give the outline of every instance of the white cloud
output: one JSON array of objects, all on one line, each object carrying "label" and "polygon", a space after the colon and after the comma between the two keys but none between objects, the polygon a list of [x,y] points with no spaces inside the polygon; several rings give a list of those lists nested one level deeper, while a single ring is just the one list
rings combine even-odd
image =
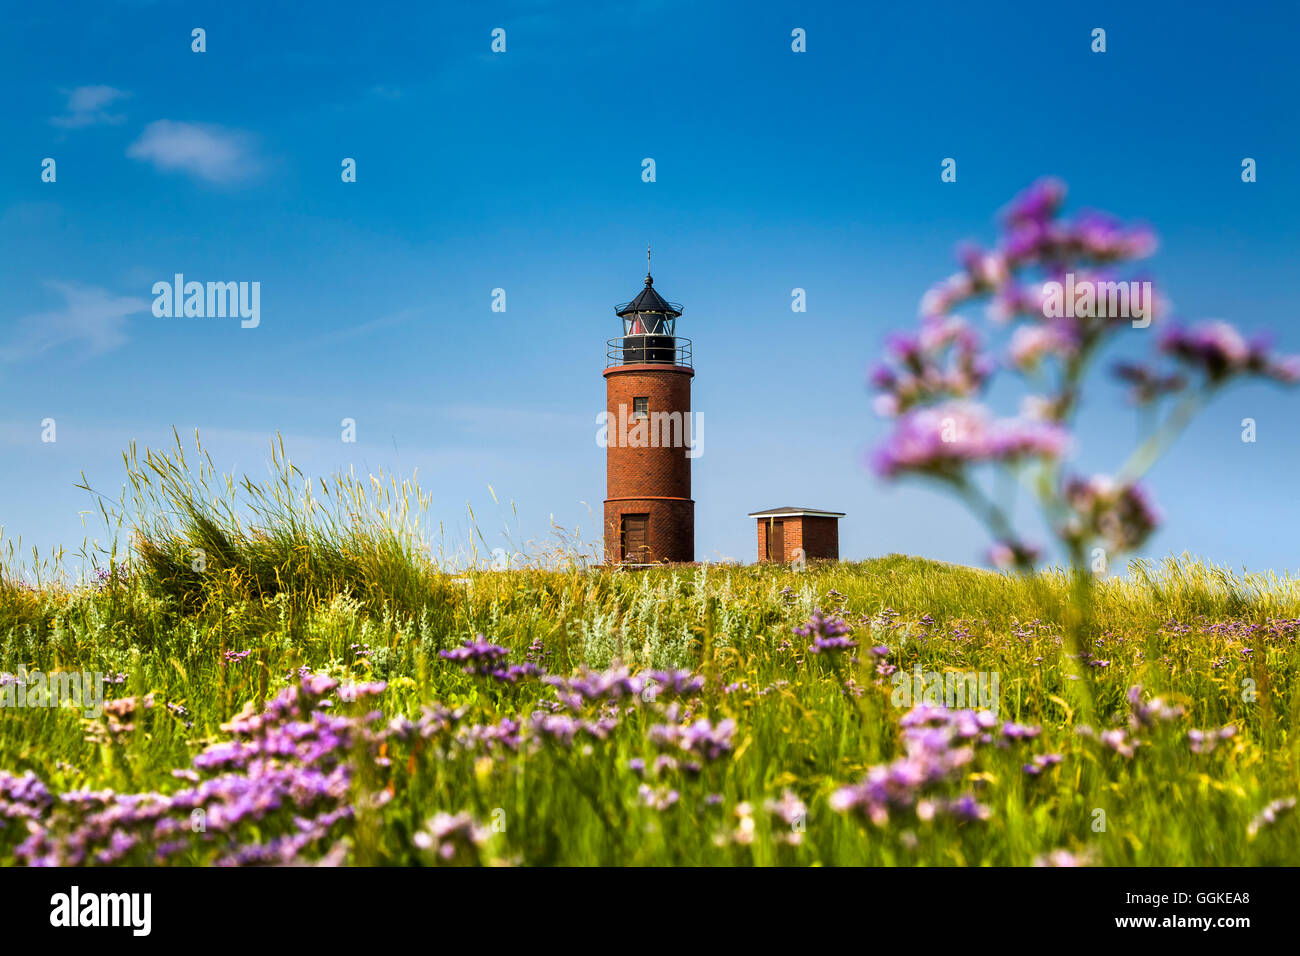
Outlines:
[{"label": "white cloud", "polygon": [[120,346],[126,342],[125,325],[127,316],[148,310],[150,303],[145,298],[114,295],[106,290],[68,282],[50,281],[45,284],[64,298],[63,308],[19,317],[15,323],[17,335],[0,346],[0,361],[11,362],[33,357],[64,345],[81,346],[90,354],[107,352]]},{"label": "white cloud", "polygon": [[106,112],[106,108],[117,100],[129,97],[130,93],[104,85],[90,85],[64,91],[67,98],[66,114],[51,118],[51,124],[61,128],[70,129],[102,124],[116,125],[125,121],[125,115]]},{"label": "white cloud", "polygon": [[180,171],[212,183],[228,183],[245,178],[256,172],[258,164],[250,137],[246,133],[213,125],[161,120],[148,124],[140,138],[126,149],[128,157],[149,161],[162,171]]}]

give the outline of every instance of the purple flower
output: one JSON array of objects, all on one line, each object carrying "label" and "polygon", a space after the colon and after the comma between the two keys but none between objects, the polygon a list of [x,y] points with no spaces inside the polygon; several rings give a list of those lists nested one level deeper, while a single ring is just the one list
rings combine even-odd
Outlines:
[{"label": "purple flower", "polygon": [[[875,405],[878,414],[889,417],[911,410],[916,405],[956,398],[971,398],[978,394],[994,370],[993,359],[982,353],[978,338],[967,323],[958,318],[943,316],[924,319],[920,331],[915,336],[895,334],[888,340],[887,349],[893,363],[879,366],[870,374],[870,385],[881,393]],[[923,310],[933,306],[923,303]]]},{"label": "purple flower", "polygon": [[1177,360],[1200,371],[1210,385],[1217,385],[1238,374],[1259,375],[1289,385],[1300,381],[1300,357],[1277,357],[1270,354],[1270,341],[1264,336],[1248,342],[1235,327],[1221,319],[1198,324],[1190,328],[1171,327],[1161,336],[1160,349]]},{"label": "purple flower", "polygon": [[1032,739],[1040,735],[1042,728],[1038,726],[1025,725],[1009,721],[1004,723],[1000,730],[1001,737],[1013,740],[1025,740]]},{"label": "purple flower", "polygon": [[998,568],[1006,570],[1019,567],[1023,568],[1027,567],[1032,568],[1041,558],[1041,552],[1038,548],[1020,541],[1000,541],[991,546],[987,555],[989,562]]},{"label": "purple flower", "polygon": [[1095,475],[1086,479],[1076,477],[1069,480],[1065,488],[1065,498],[1073,513],[1060,530],[1067,540],[1084,542],[1100,537],[1112,553],[1120,553],[1134,550],[1144,542],[1160,523],[1160,515],[1150,503],[1144,491],[1136,484],[1121,484],[1104,475]]},{"label": "purple flower", "polygon": [[715,760],[731,750],[731,743],[736,727],[734,719],[724,719],[715,726],[705,717],[685,725],[663,724],[652,726],[648,732],[648,738],[662,747],[675,747],[685,752],[697,754],[710,761]]},{"label": "purple flower", "polygon": [[1293,796],[1272,801],[1261,810],[1252,820],[1247,829],[1248,837],[1252,839],[1256,836],[1259,830],[1275,823],[1280,816],[1293,812],[1297,804],[1297,798]]},{"label": "purple flower", "polygon": [[1082,867],[1092,865],[1092,858],[1089,853],[1075,854],[1063,849],[1057,849],[1046,855],[1037,857],[1033,862],[1034,867]]},{"label": "purple flower", "polygon": [[1236,725],[1230,724],[1217,730],[1209,731],[1204,731],[1197,729],[1189,729],[1187,733],[1189,748],[1194,754],[1206,754],[1214,752],[1220,742],[1233,738],[1237,732]]},{"label": "purple flower", "polygon": [[644,805],[659,812],[664,811],[678,802],[680,795],[677,790],[665,787],[653,788],[643,782],[638,789],[638,795]]},{"label": "purple flower", "polygon": [[1130,740],[1123,729],[1114,729],[1101,732],[1099,739],[1105,747],[1126,758],[1132,758],[1138,746],[1140,746],[1140,741]]},{"label": "purple flower", "polygon": [[954,477],[967,465],[986,462],[1013,462],[1025,458],[1059,459],[1068,447],[1068,433],[1061,427],[1052,423],[1013,418],[992,420],[981,407],[952,403],[943,406],[922,408],[902,416],[884,445],[876,452],[872,460],[873,469],[882,477],[895,478],[907,472]]},{"label": "purple flower", "polygon": [[1186,376],[1176,373],[1163,374],[1148,366],[1131,362],[1119,362],[1112,368],[1116,377],[1131,386],[1130,399],[1137,404],[1147,404],[1162,396],[1182,390],[1187,384]]},{"label": "purple flower", "polygon": [[466,663],[464,671],[470,674],[487,675],[497,668],[497,664],[509,655],[508,649],[488,642],[482,634],[478,634],[474,640],[466,642],[463,646],[439,652],[439,656],[447,660]]},{"label": "purple flower", "polygon": [[1024,765],[1023,769],[1025,773],[1034,776],[1040,775],[1043,770],[1050,766],[1061,763],[1062,755],[1053,753],[1035,755],[1031,758],[1031,762]]},{"label": "purple flower", "polygon": [[469,863],[477,861],[478,849],[487,840],[488,832],[476,824],[471,816],[465,812],[454,814],[439,812],[425,824],[424,828],[416,832],[412,839],[416,847],[431,854],[437,862],[446,864]]},{"label": "purple flower", "polygon": [[1053,218],[1063,203],[1067,193],[1067,188],[1064,182],[1054,177],[1045,177],[1036,181],[1016,196],[1002,213],[1003,222],[1009,227],[1022,227],[1028,225],[1042,225]]},{"label": "purple flower", "polygon": [[1172,721],[1184,715],[1184,708],[1179,705],[1169,705],[1160,697],[1156,697],[1145,703],[1141,700],[1142,684],[1131,686],[1128,692],[1127,697],[1130,704],[1130,726],[1134,731],[1153,728],[1162,723]]},{"label": "purple flower", "polygon": [[794,628],[794,633],[801,637],[812,638],[813,642],[808,649],[812,654],[832,653],[857,647],[857,642],[847,636],[852,630],[851,626],[837,614],[828,615],[815,608],[808,621]]}]

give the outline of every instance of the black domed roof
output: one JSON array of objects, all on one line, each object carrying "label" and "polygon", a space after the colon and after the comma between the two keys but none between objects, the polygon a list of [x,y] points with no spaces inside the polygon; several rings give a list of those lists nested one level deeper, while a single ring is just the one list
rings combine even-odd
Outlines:
[{"label": "black domed roof", "polygon": [[633,300],[616,306],[616,314],[620,316],[643,312],[660,313],[675,317],[680,316],[683,310],[681,304],[667,301],[653,288],[653,278],[648,274],[645,279],[645,286]]}]

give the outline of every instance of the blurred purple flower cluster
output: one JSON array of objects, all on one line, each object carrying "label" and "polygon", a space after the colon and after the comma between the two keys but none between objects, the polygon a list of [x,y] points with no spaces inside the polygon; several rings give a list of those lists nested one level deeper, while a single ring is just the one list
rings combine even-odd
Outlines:
[{"label": "blurred purple flower cluster", "polygon": [[1153,729],[1162,724],[1176,720],[1184,715],[1184,708],[1180,705],[1170,705],[1162,697],[1154,697],[1144,702],[1142,698],[1142,685],[1138,684],[1129,688],[1127,696],[1130,706],[1129,726],[1134,732]]},{"label": "blurred purple flower cluster", "polygon": [[697,755],[709,761],[716,760],[732,750],[732,738],[736,729],[736,722],[730,718],[719,721],[715,726],[707,717],[688,724],[667,723],[651,726],[648,735],[649,739],[664,748],[675,748],[687,754]]},{"label": "blurred purple flower cluster", "polygon": [[676,698],[683,699],[698,695],[704,685],[704,679],[685,670],[654,670],[633,674],[626,668],[616,667],[605,671],[582,670],[577,677],[567,678],[554,675],[545,677],[544,681],[554,687],[558,698],[564,706],[576,712],[593,703],[628,699],[649,702],[662,698],[667,699]]},{"label": "blurred purple flower cluster", "polygon": [[[859,814],[879,826],[884,826],[892,817],[909,812],[924,823],[942,815],[966,821],[985,820],[991,811],[968,792],[951,796],[951,789],[961,780],[965,769],[973,760],[978,747],[993,743],[1002,746],[1035,738],[1042,730],[1006,721],[999,729],[995,716],[988,710],[952,709],[923,704],[915,706],[900,718],[904,755],[888,763],[871,767],[861,782],[842,787],[831,795],[831,809]],[[1054,754],[1035,759],[1040,769],[1059,760]]]},{"label": "blurred purple flower cluster", "polygon": [[1086,479],[1076,477],[1068,480],[1065,489],[1065,498],[1071,509],[1061,528],[1064,539],[1085,543],[1100,539],[1111,553],[1118,554],[1136,549],[1159,525],[1160,515],[1148,500],[1145,491],[1133,484],[1120,484],[1108,476],[1096,475]]},{"label": "blurred purple flower cluster", "polygon": [[438,656],[450,661],[464,663],[463,672],[476,676],[487,676],[504,683],[515,684],[524,679],[541,676],[545,670],[531,657],[541,652],[541,644],[535,641],[529,649],[528,659],[522,664],[509,664],[506,660],[509,654],[508,649],[489,642],[481,633],[460,647],[440,651]]},{"label": "blurred purple flower cluster", "polygon": [[430,854],[441,864],[468,864],[478,861],[478,850],[488,839],[488,831],[477,825],[471,816],[465,812],[454,814],[439,812],[414,834],[412,840],[416,847]]},{"label": "blurred purple flower cluster", "polygon": [[[417,717],[386,717],[369,704],[388,691],[385,682],[344,682],[303,668],[288,675],[290,683],[259,708],[250,701],[187,765],[171,771],[179,788],[174,792],[121,793],[111,789],[53,792],[36,774],[0,772],[0,828],[17,827],[15,860],[26,865],[130,864],[184,862],[223,866],[347,862],[356,806],[385,804],[393,795],[393,773],[422,751],[435,761],[472,757],[476,767],[527,748],[564,750],[610,740],[626,710],[643,707],[668,723],[652,726],[648,736],[666,750],[655,762],[654,772],[701,772],[703,762],[718,760],[732,750],[735,721],[691,720],[691,700],[700,696],[704,680],[686,670],[652,670],[633,675],[622,668],[583,672],[572,678],[549,677],[560,699],[523,714],[477,724],[469,719],[471,708],[424,704]],[[439,813],[413,835],[413,846],[434,863],[474,862],[485,834],[466,813]],[[155,708],[152,694],[110,699],[89,733],[112,745],[143,721],[152,733],[159,719],[187,719],[185,707],[171,703]],[[480,638],[443,656],[479,675],[498,676],[506,651]],[[654,806],[672,805],[674,790],[655,791]],[[373,790],[375,775],[390,782]],[[390,748],[405,744],[402,759]]]},{"label": "blurred purple flower cluster", "polygon": [[814,654],[831,654],[841,651],[856,648],[858,643],[848,636],[852,631],[852,627],[837,614],[826,614],[818,608],[813,611],[807,623],[794,627],[794,633],[800,637],[813,639],[807,650]]},{"label": "blurred purple flower cluster", "polygon": [[[1123,360],[1113,370],[1139,404],[1152,405],[1167,396],[1184,393],[1184,401],[1150,434],[1118,477],[1079,477],[1065,472],[1073,426],[1091,359],[1119,333],[1131,327],[1138,333],[1167,318],[1168,304],[1151,290],[1151,280],[1126,277],[1119,267],[1153,253],[1157,240],[1149,226],[1126,224],[1110,214],[1086,209],[1068,219],[1061,215],[1067,189],[1058,179],[1043,179],[1016,197],[1001,216],[1002,235],[993,250],[963,243],[957,250],[962,269],[929,290],[922,299],[918,332],[889,337],[884,362],[870,374],[876,412],[895,421],[891,431],[870,458],[873,470],[888,480],[910,475],[937,479],[952,488],[988,527],[996,542],[988,557],[999,566],[1029,570],[1041,559],[1040,550],[1021,539],[1005,510],[986,498],[972,472],[979,465],[1039,472],[1033,484],[1049,523],[1077,567],[1090,544],[1100,540],[1112,554],[1138,549],[1158,524],[1158,516],[1136,483],[1209,394],[1237,377],[1254,376],[1289,385],[1300,382],[1300,358],[1273,356],[1267,336],[1248,340],[1225,321],[1211,321],[1184,328],[1170,324],[1151,344],[1174,368]],[[1020,373],[1028,386],[1015,416],[999,418],[980,402],[1001,369]],[[1000,360],[957,308],[984,298],[992,331],[1009,328],[1007,353]]]},{"label": "blurred purple flower cluster", "polygon": [[1294,812],[1298,799],[1294,796],[1275,800],[1266,805],[1251,821],[1247,829],[1247,834],[1250,839],[1255,838],[1260,830],[1273,825],[1281,817]]},{"label": "blurred purple flower cluster", "polygon": [[[193,759],[191,769],[175,775],[196,785],[169,794],[72,791],[53,797],[36,779],[0,773],[0,817],[25,817],[29,837],[14,850],[17,861],[30,865],[112,864],[137,859],[161,863],[187,850],[197,849],[217,865],[296,862],[304,852],[328,842],[337,824],[351,817],[352,754],[359,747],[375,752],[385,736],[377,712],[350,717],[325,712],[340,684],[331,678],[313,674],[284,689],[259,712],[249,706],[223,727],[231,739],[210,745]],[[138,713],[149,698],[122,698],[104,707],[110,721]],[[385,685],[372,683],[349,690],[355,700],[382,693]]]}]

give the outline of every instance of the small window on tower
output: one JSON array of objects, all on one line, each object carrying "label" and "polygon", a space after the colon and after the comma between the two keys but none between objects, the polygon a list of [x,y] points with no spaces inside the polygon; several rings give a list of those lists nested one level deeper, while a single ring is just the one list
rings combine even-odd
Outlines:
[{"label": "small window on tower", "polygon": [[633,412],[632,416],[633,420],[644,419],[648,418],[648,397],[634,397],[633,402]]}]

